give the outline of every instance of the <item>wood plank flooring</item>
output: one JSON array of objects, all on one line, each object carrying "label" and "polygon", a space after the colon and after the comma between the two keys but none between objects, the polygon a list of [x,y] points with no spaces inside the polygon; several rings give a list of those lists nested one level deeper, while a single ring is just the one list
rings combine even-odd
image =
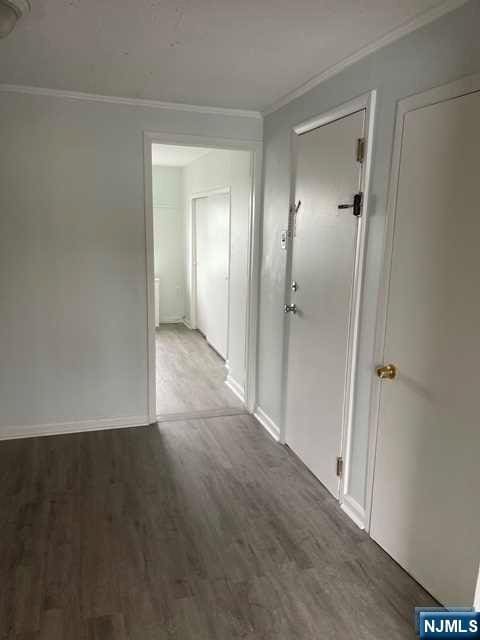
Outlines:
[{"label": "wood plank flooring", "polygon": [[343,640],[413,640],[413,606],[434,604],[430,597],[374,543],[345,516],[324,489],[289,450],[273,442],[251,416],[239,415],[146,427],[0,442],[0,639],[5,640]]},{"label": "wood plank flooring", "polygon": [[156,330],[157,381],[157,413],[164,418],[174,414],[188,414],[229,409],[244,410],[243,404],[237,397],[224,383],[227,372],[224,362],[197,331],[192,331],[182,324],[163,324]]}]

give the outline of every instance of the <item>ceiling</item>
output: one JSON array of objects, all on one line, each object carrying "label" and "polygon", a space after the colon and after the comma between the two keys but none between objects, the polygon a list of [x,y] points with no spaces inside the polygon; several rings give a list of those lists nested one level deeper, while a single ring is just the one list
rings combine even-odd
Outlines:
[{"label": "ceiling", "polygon": [[209,148],[165,145],[159,144],[152,144],[152,164],[158,166],[183,167],[212,151],[211,147]]},{"label": "ceiling", "polygon": [[0,82],[133,98],[139,98],[211,106],[263,110],[289,92],[318,74],[425,11],[444,3],[437,0],[31,0],[32,12],[20,21],[14,32],[0,42]]}]

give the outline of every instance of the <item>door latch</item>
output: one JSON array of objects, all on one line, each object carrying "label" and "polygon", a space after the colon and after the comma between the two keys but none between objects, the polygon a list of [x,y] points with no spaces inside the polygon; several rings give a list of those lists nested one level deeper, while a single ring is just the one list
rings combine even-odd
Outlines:
[{"label": "door latch", "polygon": [[338,204],[338,209],[340,210],[349,209],[353,209],[353,215],[357,217],[361,216],[363,200],[363,192],[359,192],[353,196],[353,203]]},{"label": "door latch", "polygon": [[284,308],[284,312],[287,313],[291,313],[296,314],[297,312],[297,308],[295,304],[285,304]]}]

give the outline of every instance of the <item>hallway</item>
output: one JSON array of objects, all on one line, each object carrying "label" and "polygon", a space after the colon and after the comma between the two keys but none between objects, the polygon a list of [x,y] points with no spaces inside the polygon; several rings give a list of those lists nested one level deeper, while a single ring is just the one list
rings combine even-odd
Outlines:
[{"label": "hallway", "polygon": [[231,640],[405,640],[414,638],[412,607],[435,604],[429,596],[340,510],[332,498],[289,450],[273,442],[251,416],[241,415],[145,427],[0,442],[0,637],[10,640]]},{"label": "hallway", "polygon": [[157,415],[162,419],[174,414],[185,415],[193,414],[197,415],[221,413],[236,413],[245,411],[242,402],[225,384],[227,370],[224,361],[208,344],[198,331],[193,331],[180,322],[176,324],[161,324],[156,333]]}]

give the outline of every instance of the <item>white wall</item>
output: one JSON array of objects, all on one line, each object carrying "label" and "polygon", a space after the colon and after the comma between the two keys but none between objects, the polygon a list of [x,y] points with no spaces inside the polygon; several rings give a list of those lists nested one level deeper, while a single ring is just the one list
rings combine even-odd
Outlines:
[{"label": "white wall", "polygon": [[261,121],[255,118],[135,106],[4,92],[0,93],[0,309],[0,436],[32,433],[36,424],[42,432],[45,424],[82,428],[103,418],[105,424],[147,422],[147,340],[143,151],[143,131],[256,140],[261,139]]},{"label": "white wall", "polygon": [[377,89],[377,103],[372,182],[372,207],[368,235],[365,291],[361,325],[358,387],[355,403],[351,480],[352,495],[360,505],[365,505],[367,448],[368,442],[370,395],[374,368],[374,341],[378,293],[382,266],[386,203],[396,104],[402,98],[480,71],[480,3],[476,0],[358,62],[267,117],[264,124],[264,195],[263,250],[261,274],[259,341],[258,402],[262,410],[279,426],[282,419],[282,381],[285,361],[283,312],[286,255],[280,246],[280,231],[287,227],[290,180],[290,132],[293,126],[346,102],[372,89]]},{"label": "white wall", "polygon": [[154,166],[152,171],[154,234],[155,277],[158,281],[159,299],[155,301],[159,311],[159,321],[165,323],[181,321],[185,315],[185,301],[186,297],[185,280],[185,225],[182,169],[178,167],[172,167]]},{"label": "white wall", "polygon": [[[184,168],[185,209],[187,213],[187,242],[191,235],[191,196],[227,186],[231,188],[231,246],[230,269],[230,292],[228,362],[229,374],[240,387],[244,388],[246,375],[245,350],[246,317],[248,285],[248,247],[252,164],[250,152],[233,150],[214,150]],[[191,263],[187,262],[187,291],[190,287]],[[187,316],[193,301],[188,298],[187,305]],[[190,244],[187,248],[187,256],[191,255]]]}]

